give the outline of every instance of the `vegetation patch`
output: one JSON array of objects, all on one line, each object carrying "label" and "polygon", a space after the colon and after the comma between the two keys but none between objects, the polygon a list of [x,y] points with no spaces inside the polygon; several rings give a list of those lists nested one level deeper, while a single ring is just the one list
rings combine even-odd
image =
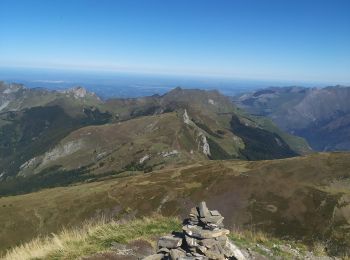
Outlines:
[{"label": "vegetation patch", "polygon": [[3,257],[4,260],[21,260],[34,259],[38,260],[68,259],[77,259],[83,256],[87,256],[96,253],[110,250],[112,242],[122,243],[126,243],[134,240],[141,239],[147,240],[153,242],[155,237],[175,231],[181,230],[181,223],[178,218],[170,217],[155,216],[150,218],[144,218],[126,222],[122,224],[114,221],[108,222],[102,220],[96,223],[85,223],[82,228],[70,230],[65,229],[58,234],[52,234],[51,236],[43,238],[37,238],[27,243],[9,250]]},{"label": "vegetation patch", "polygon": [[218,134],[214,132],[206,125],[202,123],[195,121],[195,119],[192,119],[193,122],[200,128],[206,132],[210,135],[217,138],[223,138],[222,135]]},{"label": "vegetation patch", "polygon": [[96,175],[94,174],[89,174],[89,165],[78,169],[67,170],[63,170],[58,166],[53,166],[48,168],[37,174],[26,176],[8,177],[7,179],[0,182],[0,196],[6,196],[23,194],[37,191],[45,188],[62,187],[81,182],[88,181],[88,182],[95,181],[102,179],[107,176],[112,176],[116,174],[119,174],[123,171],[117,172],[106,172],[103,174]]},{"label": "vegetation patch", "polygon": [[210,159],[214,160],[218,160],[233,159],[234,157],[228,153],[219,145],[214,141],[211,138],[207,137],[207,141],[209,145],[210,149]]},{"label": "vegetation patch", "polygon": [[[85,222],[81,227],[73,229],[63,229],[60,233],[40,238],[36,238],[29,242],[13,248],[2,255],[2,259],[7,260],[26,260],[33,259],[40,260],[77,259],[103,253],[113,252],[113,243],[123,244],[132,243],[132,241],[146,241],[153,245],[155,250],[157,240],[160,236],[174,232],[181,232],[182,225],[181,221],[175,217],[166,217],[158,215],[154,216],[123,222],[101,220],[92,222]],[[294,259],[298,258],[302,259],[306,256],[326,256],[323,245],[317,244],[310,248],[301,243],[290,240],[281,240],[261,232],[255,232],[251,230],[234,230],[229,234],[229,238],[240,248],[245,250],[248,249],[251,253],[268,257],[268,259]],[[308,250],[314,250],[312,253]]]},{"label": "vegetation patch", "polygon": [[283,140],[280,136],[276,134],[257,127],[253,127],[245,124],[241,122],[237,116],[232,116],[231,123],[230,121],[232,131],[235,135],[239,136],[243,141],[246,147],[240,151],[243,158],[250,160],[266,160],[271,159],[292,157],[297,155]]}]

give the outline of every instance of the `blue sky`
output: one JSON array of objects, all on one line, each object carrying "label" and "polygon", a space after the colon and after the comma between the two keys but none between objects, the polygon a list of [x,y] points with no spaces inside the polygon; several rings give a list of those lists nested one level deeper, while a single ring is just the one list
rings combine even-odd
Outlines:
[{"label": "blue sky", "polygon": [[295,80],[342,83],[350,83],[350,1],[332,0],[227,0],[143,0],[83,0],[43,0],[0,0],[0,67],[27,67],[122,71],[161,74],[177,74],[214,75],[237,78]]}]

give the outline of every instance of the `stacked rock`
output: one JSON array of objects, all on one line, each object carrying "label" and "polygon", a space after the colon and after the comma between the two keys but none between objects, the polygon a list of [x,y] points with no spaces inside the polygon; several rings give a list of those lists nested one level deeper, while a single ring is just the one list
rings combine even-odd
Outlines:
[{"label": "stacked rock", "polygon": [[183,223],[183,232],[179,233],[173,232],[172,235],[161,237],[158,242],[158,253],[145,258],[147,260],[159,260],[163,259],[184,260],[192,260],[196,259],[200,260],[213,259],[236,259],[241,260],[246,259],[242,253],[228,238],[229,230],[224,229],[223,222],[224,217],[216,210],[208,210],[205,202],[201,202],[198,207],[192,208],[188,219],[185,219]]}]

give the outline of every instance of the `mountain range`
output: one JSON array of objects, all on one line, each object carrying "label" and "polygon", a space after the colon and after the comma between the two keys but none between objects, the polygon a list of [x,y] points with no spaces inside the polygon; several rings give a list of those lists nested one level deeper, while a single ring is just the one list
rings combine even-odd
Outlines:
[{"label": "mountain range", "polygon": [[277,125],[286,132],[305,138],[313,149],[319,151],[329,151],[350,150],[350,87],[338,86],[333,87],[317,88],[289,87],[274,87],[240,95],[234,98],[235,104],[245,110],[256,115],[269,117]]},{"label": "mountain range", "polygon": [[45,186],[58,185],[61,181],[65,182],[128,171],[139,170],[149,171],[162,168],[168,165],[186,164],[200,160],[233,159],[245,159],[252,160],[284,158],[309,153],[310,149],[303,139],[283,132],[268,119],[251,116],[235,106],[229,98],[216,91],[188,90],[177,88],[161,96],[157,95],[139,98],[101,100],[94,94],[80,87],[62,91],[51,91],[43,89],[28,89],[21,85],[1,83],[0,94],[1,105],[0,122],[0,178],[7,181],[5,186],[20,191],[25,187],[33,187],[33,185],[22,184],[16,189],[8,183],[35,182]]},{"label": "mountain range", "polygon": [[[31,239],[58,231],[63,227],[75,227],[84,220],[95,219],[102,215],[119,220],[152,215],[156,213],[168,216],[184,216],[192,206],[203,200],[220,211],[225,217],[225,222],[231,229],[259,230],[277,237],[301,241],[307,245],[322,242],[330,255],[346,255],[350,246],[349,227],[350,223],[349,164],[349,153],[344,152],[318,153],[312,150],[308,143],[314,148],[318,146],[300,130],[288,128],[296,125],[301,129],[312,129],[321,131],[321,117],[333,122],[343,122],[325,133],[324,142],[332,143],[334,133],[343,133],[344,142],[350,138],[339,130],[346,129],[346,88],[336,87],[323,89],[287,88],[273,88],[232,98],[223,95],[216,91],[176,88],[164,94],[137,98],[102,99],[82,87],[56,91],[39,88],[29,89],[22,85],[1,82],[0,90],[0,252]],[[338,112],[334,112],[335,100],[339,100]],[[313,115],[313,124],[309,123],[311,116],[305,115]],[[307,140],[294,134],[304,135]],[[329,96],[338,95],[333,100]]]}]

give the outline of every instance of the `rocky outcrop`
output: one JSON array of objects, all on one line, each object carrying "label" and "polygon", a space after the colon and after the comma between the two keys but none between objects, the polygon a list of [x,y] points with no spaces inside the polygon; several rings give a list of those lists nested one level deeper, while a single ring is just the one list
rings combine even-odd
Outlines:
[{"label": "rocky outcrop", "polygon": [[202,150],[203,154],[207,155],[205,156],[209,156],[211,155],[210,151],[210,147],[206,137],[204,133],[202,131],[201,133],[200,131],[199,136],[201,139],[202,146]]},{"label": "rocky outcrop", "polygon": [[76,99],[83,99],[89,96],[89,97],[93,97],[99,100],[100,102],[100,100],[96,95],[95,93],[91,92],[90,92],[84,88],[80,86],[76,86],[78,87],[75,87],[62,91],[62,93],[72,96]]},{"label": "rocky outcrop", "polygon": [[170,235],[161,237],[158,241],[158,250],[156,254],[143,258],[146,260],[159,260],[163,259],[184,260],[198,259],[202,260],[211,259],[233,259],[242,260],[247,259],[236,245],[232,243],[227,236],[230,230],[224,229],[223,222],[224,217],[216,210],[209,210],[207,207],[205,202],[201,202],[198,207],[192,208],[189,215],[189,218],[185,219],[183,223],[182,233],[174,232]]}]

